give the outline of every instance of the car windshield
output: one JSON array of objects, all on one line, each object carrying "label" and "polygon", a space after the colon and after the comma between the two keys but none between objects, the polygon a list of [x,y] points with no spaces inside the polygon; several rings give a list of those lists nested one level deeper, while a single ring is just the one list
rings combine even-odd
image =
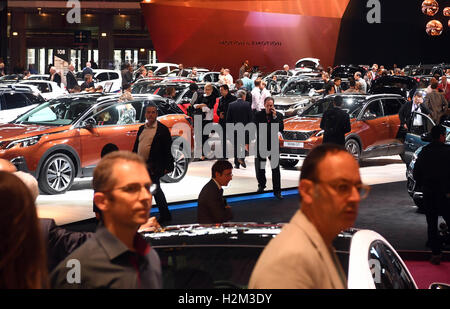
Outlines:
[{"label": "car windshield", "polygon": [[283,94],[290,95],[308,95],[311,89],[313,89],[318,90],[323,88],[323,82],[319,81],[308,82],[306,81],[294,81],[287,84],[282,91]]},{"label": "car windshield", "polygon": [[[333,106],[333,102],[335,97],[331,97],[329,98],[325,98],[318,101],[307,109],[299,115],[302,117],[315,118],[321,118],[324,112],[329,109]],[[361,110],[364,104],[365,99],[362,97],[343,97],[343,103],[341,109],[345,111],[349,114],[350,118],[356,118]]]},{"label": "car windshield", "polygon": [[356,72],[361,72],[364,77],[365,71],[363,68],[351,67],[338,67],[333,70],[331,78],[339,77],[342,78],[353,77]]},{"label": "car windshield", "polygon": [[386,87],[398,88],[405,89],[409,89],[413,87],[412,82],[406,80],[391,78],[381,78],[374,82],[371,88],[376,89]]},{"label": "car windshield", "polygon": [[84,98],[76,98],[68,98],[56,99],[40,105],[16,119],[13,123],[20,124],[39,124],[55,126],[62,126],[71,124],[77,120],[87,110],[97,101]]}]

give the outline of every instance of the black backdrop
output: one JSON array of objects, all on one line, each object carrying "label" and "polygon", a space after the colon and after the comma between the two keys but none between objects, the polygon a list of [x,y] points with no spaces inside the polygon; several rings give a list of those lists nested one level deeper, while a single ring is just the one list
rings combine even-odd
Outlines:
[{"label": "black backdrop", "polygon": [[[433,17],[429,17],[423,14],[421,10],[422,0],[380,0],[381,6],[381,24],[368,24],[366,17],[370,9],[366,7],[368,0],[351,0],[343,19],[336,53],[335,64],[366,64],[370,65],[374,63],[382,64],[389,67],[395,63],[400,66],[411,64],[425,64],[450,62],[450,28],[448,24],[449,17],[443,17],[442,9],[450,5],[450,0],[438,0],[440,7],[439,13]],[[433,19],[438,19],[444,24],[444,30],[441,36],[431,38],[424,29],[428,21]]]}]

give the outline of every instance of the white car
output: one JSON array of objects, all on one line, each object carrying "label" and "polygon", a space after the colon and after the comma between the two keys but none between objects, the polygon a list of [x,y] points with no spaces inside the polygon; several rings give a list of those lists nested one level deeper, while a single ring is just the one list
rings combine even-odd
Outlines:
[{"label": "white car", "polygon": [[32,85],[28,85],[20,84],[14,83],[16,84],[6,84],[0,85],[0,123],[6,123],[12,121],[18,117],[18,116],[23,114],[35,107],[39,104],[45,102],[45,100],[40,94],[37,88]]},{"label": "white car", "polygon": [[[122,83],[122,79],[121,72],[118,70],[94,69],[93,70],[92,70],[94,74],[93,79],[95,87],[102,86],[105,92],[112,92],[117,93],[121,91]],[[77,81],[80,86],[85,82],[82,78],[82,71],[76,73]]]},{"label": "white car", "polygon": [[[192,289],[197,288],[232,288],[243,289],[247,288],[252,271],[263,249],[271,239],[279,234],[284,224],[230,223],[211,226],[194,224],[188,225],[168,226],[158,232],[148,233],[143,231],[143,236],[152,244],[152,248],[156,250],[163,264],[164,288]],[[386,239],[374,231],[352,229],[341,233],[334,240],[333,244],[342,267],[346,275],[348,289],[418,289],[417,284],[402,259]],[[189,260],[189,264],[176,262]],[[197,280],[186,280],[187,276]]]},{"label": "white car", "polygon": [[56,82],[43,80],[25,80],[18,83],[21,84],[32,85],[37,87],[37,88],[41,94],[46,100],[50,100],[59,97],[68,93],[65,89],[66,88],[61,88]]},{"label": "white car", "polygon": [[[173,71],[174,70],[178,69],[178,64],[168,63],[155,63],[151,64],[144,65],[144,67],[148,70],[154,71],[153,72],[155,76],[165,75]],[[139,69],[138,69],[134,71],[133,76],[137,75],[139,71]]]},{"label": "white car", "polygon": [[297,69],[301,69],[308,70],[309,72],[318,70],[318,69],[320,65],[320,59],[316,58],[302,58],[297,61],[295,67]]},{"label": "white car", "polygon": [[49,80],[50,76],[49,74],[33,74],[29,76],[27,80]]}]

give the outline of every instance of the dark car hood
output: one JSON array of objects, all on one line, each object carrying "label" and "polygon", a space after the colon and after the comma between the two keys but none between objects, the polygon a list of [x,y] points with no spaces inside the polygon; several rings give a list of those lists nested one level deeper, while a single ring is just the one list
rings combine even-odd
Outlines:
[{"label": "dark car hood", "polygon": [[8,123],[6,124],[0,124],[0,139],[1,141],[5,140],[9,140],[25,138],[43,134],[49,134],[58,132],[66,130],[70,126],[60,126],[56,127],[52,126],[36,125],[28,125]]}]

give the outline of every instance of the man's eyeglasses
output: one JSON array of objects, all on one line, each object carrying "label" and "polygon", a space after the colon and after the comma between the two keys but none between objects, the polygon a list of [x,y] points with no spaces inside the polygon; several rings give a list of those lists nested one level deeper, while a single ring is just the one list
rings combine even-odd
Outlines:
[{"label": "man's eyeglasses", "polygon": [[321,183],[326,184],[332,188],[336,193],[343,197],[347,197],[351,195],[353,188],[354,187],[355,187],[359,194],[361,199],[366,199],[370,191],[370,186],[362,184],[355,184],[348,182],[343,181],[337,182],[331,182],[317,181],[314,183]]},{"label": "man's eyeglasses", "polygon": [[124,186],[115,188],[105,191],[103,192],[111,192],[116,190],[120,190],[126,193],[132,194],[136,194],[140,192],[141,192],[143,186],[150,194],[154,195],[157,191],[159,187],[157,184],[153,184],[149,183],[145,184],[137,183],[131,183]]}]

